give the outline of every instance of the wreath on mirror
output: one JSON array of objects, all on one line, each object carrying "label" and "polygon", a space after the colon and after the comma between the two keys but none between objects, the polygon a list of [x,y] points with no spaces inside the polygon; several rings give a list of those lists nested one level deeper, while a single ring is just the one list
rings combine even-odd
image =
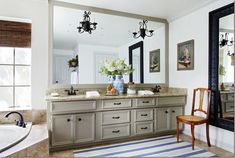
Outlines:
[{"label": "wreath on mirror", "polygon": [[76,55],[76,57],[69,60],[68,62],[69,68],[74,68],[78,67],[78,55]]}]

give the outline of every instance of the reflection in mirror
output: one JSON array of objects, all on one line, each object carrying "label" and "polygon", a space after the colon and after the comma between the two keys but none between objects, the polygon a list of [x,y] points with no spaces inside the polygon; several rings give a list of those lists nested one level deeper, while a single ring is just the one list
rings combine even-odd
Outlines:
[{"label": "reflection in mirror", "polygon": [[135,48],[137,49],[134,49],[132,53],[133,56],[132,61],[132,65],[134,66],[132,66],[135,71],[133,73],[133,82],[136,83],[140,83],[140,48]]},{"label": "reflection in mirror", "polygon": [[218,110],[219,112],[219,118],[222,118],[231,121],[235,120],[234,119],[234,14],[230,14],[230,15],[220,18],[219,23],[219,32],[220,30],[219,37],[219,67],[219,77],[218,75],[219,81],[219,87],[220,91],[219,106]]},{"label": "reflection in mirror", "polygon": [[134,44],[129,47],[129,63],[132,67],[134,70],[135,71],[130,74],[130,82],[139,83],[144,83],[143,70],[143,41],[141,41],[139,42]]},{"label": "reflection in mirror", "polygon": [[[144,43],[143,59],[144,65],[143,71],[144,83],[165,83],[165,24],[163,23],[148,21],[148,28],[154,31],[153,36],[149,37],[134,39],[133,36],[133,32],[139,32],[139,22],[144,19],[138,19],[114,15],[104,14],[103,13],[91,12],[89,21],[97,23],[96,28],[90,34],[87,32],[79,33],[77,28],[83,19],[84,10],[75,9],[58,6],[54,6],[53,13],[53,83],[62,84],[97,84],[108,83],[109,79],[107,76],[100,74],[100,68],[105,60],[115,59],[119,58],[124,59],[127,64],[129,60],[129,47],[134,44],[143,41]],[[159,72],[149,73],[149,55],[151,51],[157,49],[161,49],[161,69]],[[136,83],[141,83],[141,78],[138,77],[140,73],[140,67],[137,58],[141,58],[136,51],[134,51],[135,65],[134,79]],[[78,55],[78,66],[73,66],[69,65],[68,62],[75,58]],[[129,83],[129,76],[128,75],[124,76],[124,83]]]}]

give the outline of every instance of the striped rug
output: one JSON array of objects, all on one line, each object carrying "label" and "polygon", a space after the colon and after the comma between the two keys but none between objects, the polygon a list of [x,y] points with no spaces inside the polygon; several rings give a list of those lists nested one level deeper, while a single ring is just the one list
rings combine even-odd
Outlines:
[{"label": "striped rug", "polygon": [[176,137],[172,135],[168,135],[170,136],[166,136],[154,138],[135,141],[128,142],[124,143],[110,145],[97,147],[74,151],[74,157],[219,157],[214,154],[198,147],[196,147],[193,151],[191,144],[187,142],[181,141],[178,144],[176,141]]}]

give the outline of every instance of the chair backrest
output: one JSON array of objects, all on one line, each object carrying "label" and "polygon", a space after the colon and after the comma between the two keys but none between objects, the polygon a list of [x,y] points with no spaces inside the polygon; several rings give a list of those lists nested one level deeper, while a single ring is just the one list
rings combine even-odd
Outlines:
[{"label": "chair backrest", "polygon": [[[208,120],[209,118],[210,112],[211,96],[211,90],[206,88],[196,88],[198,89],[194,89],[193,95],[192,110],[191,115],[194,115],[194,112],[201,112],[207,115]],[[204,110],[203,107],[203,102],[205,94],[205,92],[208,96],[207,97],[207,110]],[[199,102],[198,106],[200,107],[196,108],[195,107],[196,96],[199,91],[200,96],[199,97]]]}]

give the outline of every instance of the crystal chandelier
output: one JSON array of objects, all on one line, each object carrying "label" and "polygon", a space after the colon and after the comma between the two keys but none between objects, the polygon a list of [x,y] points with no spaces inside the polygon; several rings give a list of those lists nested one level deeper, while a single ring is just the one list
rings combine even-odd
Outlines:
[{"label": "crystal chandelier", "polygon": [[77,28],[79,33],[88,32],[89,34],[93,33],[91,32],[96,29],[97,23],[95,22],[91,23],[93,22],[90,22],[90,18],[91,12],[89,11],[84,11],[83,19],[84,20],[80,22],[80,26],[78,27]]},{"label": "crystal chandelier", "polygon": [[147,25],[148,21],[146,20],[141,21],[143,22],[139,22],[140,28],[139,26],[139,31],[137,32],[133,32],[133,37],[136,38],[142,37],[144,40],[145,36],[150,37],[153,35],[154,30],[149,30],[147,29]]}]

